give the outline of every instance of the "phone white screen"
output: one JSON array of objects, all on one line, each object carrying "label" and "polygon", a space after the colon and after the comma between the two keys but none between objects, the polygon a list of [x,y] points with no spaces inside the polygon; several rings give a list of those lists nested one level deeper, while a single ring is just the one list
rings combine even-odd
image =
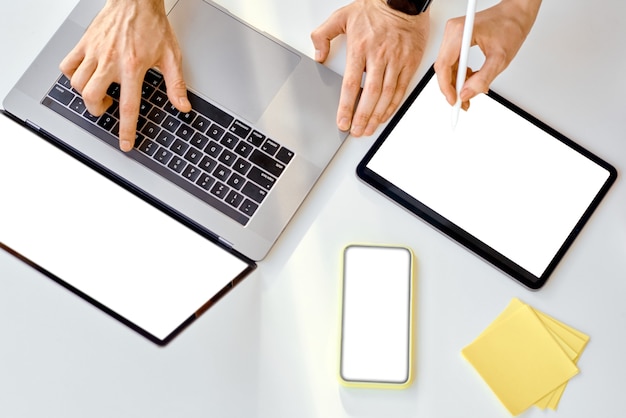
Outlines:
[{"label": "phone white screen", "polygon": [[388,247],[350,246],[345,250],[344,258],[343,305],[341,359],[340,374],[345,381],[367,382],[404,383],[409,379],[412,275],[412,259],[410,251],[406,248]]}]

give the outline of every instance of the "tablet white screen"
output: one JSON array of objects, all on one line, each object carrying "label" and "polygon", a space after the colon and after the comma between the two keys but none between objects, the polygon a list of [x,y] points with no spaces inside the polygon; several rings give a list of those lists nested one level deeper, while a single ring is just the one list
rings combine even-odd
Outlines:
[{"label": "tablet white screen", "polygon": [[451,110],[440,91],[434,75],[367,165],[373,171],[504,256],[538,277],[543,273],[609,177],[610,172],[486,95],[472,99],[470,111],[461,113],[456,129],[451,126]]}]

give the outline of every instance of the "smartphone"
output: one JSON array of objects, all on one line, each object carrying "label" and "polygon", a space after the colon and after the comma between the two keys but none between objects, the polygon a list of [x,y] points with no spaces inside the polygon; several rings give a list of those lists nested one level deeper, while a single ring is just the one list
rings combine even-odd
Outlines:
[{"label": "smartphone", "polygon": [[343,254],[343,277],[341,289],[341,322],[339,380],[345,386],[359,387],[402,388],[409,386],[413,380],[414,310],[414,254],[408,247],[368,245],[350,245],[345,248]]}]

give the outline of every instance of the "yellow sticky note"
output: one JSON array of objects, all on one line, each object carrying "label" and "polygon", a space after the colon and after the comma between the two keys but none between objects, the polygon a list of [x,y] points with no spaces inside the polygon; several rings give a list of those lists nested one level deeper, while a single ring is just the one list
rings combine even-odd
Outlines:
[{"label": "yellow sticky note", "polygon": [[[562,323],[540,311],[533,309],[539,318],[546,327],[553,335],[561,345],[562,347],[566,347],[565,351],[575,364],[589,341],[589,337],[577,330]],[[566,382],[549,395],[534,405],[543,409],[548,408],[555,410],[567,385]]]},{"label": "yellow sticky note", "polygon": [[578,373],[578,369],[572,360],[557,341],[551,332],[546,328],[532,308],[514,299],[508,309],[473,342],[462,350],[463,355],[483,378],[503,404],[513,415],[517,415],[563,385],[573,376]]},{"label": "yellow sticky note", "polygon": [[[589,341],[589,337],[583,333],[562,323],[542,312],[531,307],[531,308],[564,351],[575,363]],[[549,408],[555,410],[568,383],[566,382],[554,391],[548,394],[534,404],[541,409]],[[492,326],[500,322],[525,304],[515,297],[492,324]]]}]

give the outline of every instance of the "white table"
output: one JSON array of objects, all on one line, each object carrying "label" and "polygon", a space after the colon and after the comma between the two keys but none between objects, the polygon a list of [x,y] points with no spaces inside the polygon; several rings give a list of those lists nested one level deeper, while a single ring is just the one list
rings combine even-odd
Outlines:
[{"label": "white table", "polygon": [[[358,181],[353,170],[376,136],[369,138],[349,138],[269,256],[261,263],[255,273],[166,347],[161,349],[4,252],[0,251],[0,416],[5,417],[364,417],[503,417],[510,416],[459,353],[471,341],[516,297],[592,336],[579,364],[581,373],[570,382],[556,414],[531,409],[524,416],[603,417],[623,416],[622,388],[626,369],[623,353],[626,342],[626,184],[621,176],[543,289],[535,293],[528,290],[410,214],[392,204]],[[545,1],[533,31],[512,65],[491,86],[498,92],[626,172],[626,77],[626,1],[609,0],[602,2]],[[417,253],[418,269],[416,381],[408,390],[398,391],[346,390],[336,380],[338,343],[340,256],[342,248],[351,242],[394,243],[408,245]],[[23,0],[6,2],[0,21],[2,68],[0,82],[0,97],[4,97],[77,0]],[[282,0],[220,0],[222,4],[246,20],[312,56],[309,33],[344,1],[333,0],[301,2]],[[437,0],[433,3],[431,39],[415,83],[435,58],[446,18],[464,13],[465,1]],[[337,41],[329,66],[339,72],[344,70],[345,39]]]}]

